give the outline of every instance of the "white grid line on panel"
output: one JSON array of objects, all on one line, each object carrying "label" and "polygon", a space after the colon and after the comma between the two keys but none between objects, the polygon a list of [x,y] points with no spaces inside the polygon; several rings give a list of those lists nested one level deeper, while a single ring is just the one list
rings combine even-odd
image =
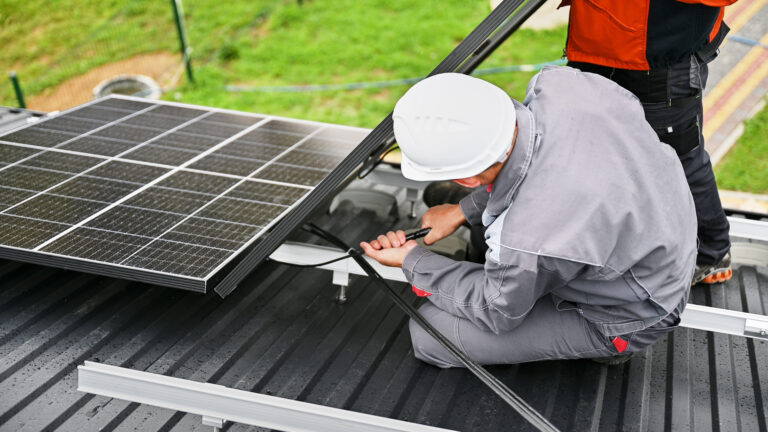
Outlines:
[{"label": "white grid line on panel", "polygon": [[[133,192],[116,201],[112,204],[79,222],[76,225],[43,243],[34,249],[37,252],[49,244],[80,226],[81,226],[140,193],[163,180],[176,173],[183,167],[193,163],[222,147],[232,141],[256,128],[269,120],[268,117],[244,129],[238,133],[203,152],[196,157],[173,169],[153,180],[147,183]],[[214,112],[210,111],[190,121],[191,122],[213,113]],[[188,122],[177,127],[186,126]],[[169,133],[173,130],[172,128]]]},{"label": "white grid line on panel", "polygon": [[[32,196],[1,211],[0,214],[4,214],[8,211],[26,202],[44,194],[53,189],[67,183],[72,180],[80,177],[87,173],[105,165],[113,161],[117,158],[167,134],[171,133],[175,130],[205,117],[205,113],[163,133],[149,140],[139,144],[117,155],[104,160],[80,173],[78,173]],[[150,107],[153,108],[157,105]]]},{"label": "white grid line on panel", "polygon": [[[208,273],[205,278],[206,280],[213,274],[239,254],[239,252],[249,245],[259,237],[277,221],[278,221],[299,202],[302,201],[303,196],[292,205],[288,207],[263,228],[248,240],[237,252],[226,259],[213,271]],[[224,191],[215,198],[196,210],[188,216],[169,228],[163,233],[157,236],[158,240],[210,205],[245,182],[248,178],[244,178],[237,182]],[[313,132],[307,135],[278,156],[276,158],[296,147],[326,128],[326,126],[322,126]],[[122,262],[125,262],[144,249],[150,246],[154,242],[151,242],[132,254],[125,258]],[[257,172],[262,166],[247,177],[249,177]]]}]

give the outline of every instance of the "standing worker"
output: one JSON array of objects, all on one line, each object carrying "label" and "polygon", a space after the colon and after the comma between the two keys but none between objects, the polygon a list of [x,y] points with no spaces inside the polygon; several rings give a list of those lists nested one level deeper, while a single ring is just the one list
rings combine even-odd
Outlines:
[{"label": "standing worker", "polygon": [[570,66],[607,77],[636,95],[642,103],[646,118],[662,141],[674,148],[682,164],[696,207],[699,243],[696,270],[692,283],[715,283],[730,279],[732,275],[730,250],[729,225],[720,200],[712,167],[704,145],[702,95],[708,75],[707,64],[717,56],[718,48],[729,30],[723,19],[724,8],[737,0],[653,0],[631,1],[597,0],[562,0],[560,7],[571,5],[566,53]]},{"label": "standing worker", "polygon": [[[487,248],[485,264],[448,259],[406,240],[402,231],[388,233],[369,243],[360,243],[367,255],[385,265],[401,267],[417,293],[429,299],[420,309],[424,318],[481,364],[508,364],[549,359],[610,357],[642,350],[679,324],[679,316],[687,302],[696,257],[696,221],[693,201],[674,150],[661,142],[645,120],[642,107],[631,93],[605,78],[566,67],[547,67],[532,79],[523,105],[511,99],[504,91],[483,80],[460,74],[442,74],[427,78],[409,89],[396,105],[393,116],[395,136],[402,150],[402,172],[406,178],[423,181],[451,180],[477,189],[458,204],[437,205],[424,214],[423,227],[432,227],[424,242],[431,243],[452,234],[462,223],[484,226]],[[454,357],[412,321],[410,327],[416,357],[441,367],[460,366]]]}]

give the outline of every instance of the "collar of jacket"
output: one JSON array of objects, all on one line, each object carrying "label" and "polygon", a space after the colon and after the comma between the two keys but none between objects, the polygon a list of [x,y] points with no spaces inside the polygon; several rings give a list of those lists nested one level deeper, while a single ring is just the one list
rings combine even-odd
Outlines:
[{"label": "collar of jacket", "polygon": [[494,182],[486,209],[483,216],[483,223],[487,226],[510,205],[516,192],[526,175],[537,146],[535,122],[532,112],[520,102],[513,100],[516,112],[518,131],[516,141],[510,156]]}]

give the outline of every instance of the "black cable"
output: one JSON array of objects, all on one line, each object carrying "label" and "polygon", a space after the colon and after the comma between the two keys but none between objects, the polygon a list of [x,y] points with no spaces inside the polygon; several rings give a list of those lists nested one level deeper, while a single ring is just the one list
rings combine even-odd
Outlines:
[{"label": "black cable", "polygon": [[355,255],[359,255],[362,253],[356,250],[352,249],[346,254],[334,259],[329,260],[324,262],[312,264],[298,264],[281,261],[270,258],[266,259],[269,261],[294,267],[303,268],[311,268],[318,267],[354,257]]},{"label": "black cable", "polygon": [[[435,328],[380,275],[360,253],[352,257],[357,263],[368,275],[375,282],[382,286],[393,301],[411,318],[453,355],[469,370],[531,424],[541,431],[558,431],[558,429],[497,378],[472,359]],[[344,250],[354,250],[339,238],[311,223],[307,223],[301,228],[325,240]]]},{"label": "black cable", "polygon": [[382,163],[385,156],[394,150],[398,148],[397,144],[395,143],[394,136],[392,135],[368,156],[366,160],[362,165],[358,173],[358,179],[362,179],[369,175],[376,167]]}]

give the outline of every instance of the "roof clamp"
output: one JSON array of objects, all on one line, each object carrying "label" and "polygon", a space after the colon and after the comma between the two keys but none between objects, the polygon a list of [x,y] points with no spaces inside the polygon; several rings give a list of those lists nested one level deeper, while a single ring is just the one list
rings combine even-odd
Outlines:
[{"label": "roof clamp", "polygon": [[209,426],[213,427],[213,432],[220,432],[224,425],[226,420],[220,418],[203,415],[202,418],[202,424],[205,426]]},{"label": "roof clamp", "polygon": [[406,190],[406,201],[410,202],[410,207],[409,218],[414,219],[416,216],[416,204],[418,200],[419,194],[419,189],[411,187],[407,187]]},{"label": "roof clamp", "polygon": [[768,320],[745,319],[744,330],[745,335],[748,335],[757,338],[764,339],[768,340]]},{"label": "roof clamp", "polygon": [[336,302],[340,304],[344,304],[347,300],[346,293],[346,289],[349,284],[349,277],[350,273],[347,271],[335,270],[333,271],[332,282],[333,284],[338,286],[339,288],[335,297]]}]

